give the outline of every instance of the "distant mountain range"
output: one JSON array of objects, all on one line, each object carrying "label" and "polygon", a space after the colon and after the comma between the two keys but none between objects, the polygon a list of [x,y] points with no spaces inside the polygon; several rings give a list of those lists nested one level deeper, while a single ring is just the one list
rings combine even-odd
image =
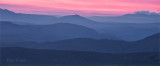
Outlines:
[{"label": "distant mountain range", "polygon": [[98,40],[94,39],[85,38],[71,39],[59,41],[56,42],[44,43],[44,46],[40,48],[46,48],[46,49],[50,48],[51,49],[66,50],[72,50],[87,51],[99,52],[112,53],[126,53],[141,52],[157,52],[160,50],[158,49],[160,46],[159,47],[160,43],[159,45],[160,39],[160,33],[153,35],[148,37],[141,40],[140,40],[133,42],[129,42],[117,40],[112,40],[102,39]]},{"label": "distant mountain range", "polygon": [[89,19],[100,22],[107,22],[122,23],[160,23],[159,17],[160,19],[160,14],[124,14],[126,15],[118,16],[96,16],[88,17],[88,19]]},{"label": "distant mountain range", "polygon": [[[110,17],[108,18],[104,17],[104,19],[110,19],[108,21],[102,22],[98,22],[94,21],[94,19],[98,19],[100,17],[96,17],[91,20],[87,18],[83,17],[79,15],[69,15],[61,17],[59,17],[48,15],[43,15],[27,14],[15,13],[6,9],[0,9],[0,12],[1,16],[0,21],[10,21],[16,24],[25,25],[46,25],[60,23],[68,23],[73,24],[80,25],[96,30],[97,32],[107,36],[109,35],[118,37],[120,39],[128,41],[135,41],[143,38],[150,35],[160,32],[159,29],[159,15],[150,15],[140,14],[142,15],[136,14],[128,14],[121,16],[111,18],[113,17]],[[130,23],[131,22],[126,23],[125,21],[133,21]],[[152,22],[146,22],[148,21],[154,21]],[[103,19],[99,19],[102,20],[104,20]],[[115,20],[117,21],[112,21]]]},{"label": "distant mountain range", "polygon": [[26,23],[40,24],[54,24],[52,22],[58,19],[56,18],[58,17],[46,15],[42,15],[28,14],[15,13],[6,9],[0,9],[0,15],[1,13],[0,17],[1,15],[0,21],[6,21],[19,22],[25,23],[28,22]]},{"label": "distant mountain range", "polygon": [[15,24],[11,22],[3,21],[0,22],[1,32],[1,37],[3,42],[9,42],[26,41],[31,41],[40,42],[55,41],[67,39],[78,38],[90,38],[101,39],[103,38],[119,40],[119,39],[113,36],[109,35],[108,36],[106,35],[100,34],[96,31],[95,30],[84,26],[72,24],[66,23],[59,23],[48,25],[21,25]]},{"label": "distant mountain range", "polygon": [[7,47],[24,47],[29,48],[46,49],[51,49],[62,50],[66,50],[83,51],[99,52],[108,53],[126,53],[143,52],[159,52],[159,49],[158,49],[160,46],[159,41],[160,43],[160,33],[156,34],[155,34],[151,36],[144,38],[144,39],[132,42],[128,42],[119,40],[115,40],[101,39],[98,40],[90,38],[80,38],[70,39],[62,40],[54,42],[45,42],[41,43],[31,42],[25,42],[21,41],[17,42],[2,42],[2,46]]},{"label": "distant mountain range", "polygon": [[24,23],[28,22],[26,23],[41,24],[42,25],[47,24],[62,23],[66,23],[81,24],[82,25],[87,23],[87,24],[91,22],[95,22],[93,21],[88,19],[80,16],[78,15],[71,15],[60,17],[53,16],[47,15],[43,15],[29,14],[15,13],[6,9],[0,9],[1,19],[0,21],[5,21],[20,22]]},{"label": "distant mountain range", "polygon": [[12,11],[5,9],[1,9],[0,7],[0,12],[1,16],[0,14],[1,18],[0,18],[1,20],[0,21],[6,21],[19,22],[23,22],[21,23],[25,22],[39,24],[53,24],[59,22],[71,22],[71,23],[75,22],[79,23],[78,22],[81,24],[87,22],[106,22],[121,23],[158,23],[160,22],[159,17],[160,19],[160,14],[127,14],[120,16],[113,17],[107,16],[93,16],[85,18],[78,15],[70,15],[59,17],[48,15],[44,15],[28,14],[16,13]]},{"label": "distant mountain range", "polygon": [[20,65],[18,64],[25,65],[44,65],[48,64],[52,66],[53,65],[82,65],[116,65],[114,64],[121,65],[159,65],[159,54],[160,40],[159,21],[158,19],[160,16],[159,14],[127,14],[122,16],[112,17],[96,17],[86,18],[79,15],[70,15],[59,17],[49,15],[45,15],[27,14],[15,13],[6,9],[0,9],[0,35],[1,61],[0,65]]}]

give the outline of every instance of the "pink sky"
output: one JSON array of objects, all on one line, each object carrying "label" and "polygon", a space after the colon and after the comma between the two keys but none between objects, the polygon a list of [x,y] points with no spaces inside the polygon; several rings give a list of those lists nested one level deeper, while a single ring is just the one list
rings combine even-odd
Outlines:
[{"label": "pink sky", "polygon": [[114,16],[115,15],[119,15],[123,14],[130,13],[137,11],[148,11],[155,12],[159,13],[160,11],[160,0],[0,0],[0,8],[7,9],[14,11],[18,13],[22,13],[37,14],[55,15],[63,15],[78,14],[86,16],[105,16],[110,15]]}]

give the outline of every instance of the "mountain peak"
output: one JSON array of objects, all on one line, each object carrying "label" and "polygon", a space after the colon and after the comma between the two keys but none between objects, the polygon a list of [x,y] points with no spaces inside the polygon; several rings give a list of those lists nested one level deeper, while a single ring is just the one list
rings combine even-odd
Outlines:
[{"label": "mountain peak", "polygon": [[77,14],[74,15],[70,15],[64,16],[62,17],[67,17],[76,18],[74,17],[79,18],[85,18]]},{"label": "mountain peak", "polygon": [[80,15],[76,14],[70,16],[74,16],[81,17]]},{"label": "mountain peak", "polygon": [[61,20],[71,22],[72,21],[77,22],[81,21],[79,22],[87,22],[92,21],[84,17],[77,14],[74,15],[69,15],[61,17],[60,18]]},{"label": "mountain peak", "polygon": [[7,9],[4,9],[0,8],[0,13],[4,14],[2,13],[7,14],[14,14],[14,12]]}]

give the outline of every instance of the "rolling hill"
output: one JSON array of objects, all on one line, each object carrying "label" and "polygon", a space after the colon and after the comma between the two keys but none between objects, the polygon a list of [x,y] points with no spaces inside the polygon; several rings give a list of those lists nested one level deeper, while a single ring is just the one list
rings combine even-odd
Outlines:
[{"label": "rolling hill", "polygon": [[[50,15],[44,15],[28,14],[16,13],[12,11],[5,9],[0,9],[0,21],[9,21],[14,22],[14,23],[23,25],[25,24],[30,25],[34,24],[39,25],[46,25],[58,23],[69,23],[73,24],[80,25],[90,28],[91,28],[104,35],[107,35],[116,36],[120,39],[127,41],[134,41],[139,40],[145,37],[159,32],[159,15],[153,15],[137,14],[126,14],[122,16],[112,17],[104,17],[104,19],[109,19],[111,19],[105,22],[97,22],[93,20],[98,18],[100,17],[96,17],[92,19],[89,19],[85,17],[83,17],[79,15],[70,15],[59,17],[54,16]],[[126,24],[126,21],[133,21],[131,22],[127,22]],[[153,21],[154,22],[149,22],[151,21]],[[104,20],[103,19],[99,19],[102,20]],[[111,21],[114,20],[116,21]],[[148,22],[146,22],[147,20]]]},{"label": "rolling hill", "polygon": [[1,23],[0,21],[1,33],[2,41],[4,42],[8,42],[8,41],[12,42],[23,41],[21,42],[26,41],[33,41],[40,42],[55,41],[67,39],[78,38],[93,38],[97,39],[106,38],[110,39],[110,38],[114,39],[113,38],[112,36],[108,37],[106,35],[102,35],[100,34],[96,31],[95,30],[84,26],[72,24],[66,23],[59,23],[48,25],[21,25],[15,24],[11,22],[2,21]]},{"label": "rolling hill", "polygon": [[85,51],[95,52],[110,53],[128,53],[145,52],[159,52],[159,42],[160,42],[159,38],[160,38],[159,36],[160,34],[156,34],[151,36],[150,36],[141,40],[136,41],[132,42],[123,41],[119,40],[115,40],[101,39],[84,38],[78,38],[62,40],[53,42],[45,42],[41,43],[31,42],[21,42],[23,41],[15,42],[3,42],[2,45],[4,47],[24,47],[28,48],[45,49],[49,49],[64,50]]}]

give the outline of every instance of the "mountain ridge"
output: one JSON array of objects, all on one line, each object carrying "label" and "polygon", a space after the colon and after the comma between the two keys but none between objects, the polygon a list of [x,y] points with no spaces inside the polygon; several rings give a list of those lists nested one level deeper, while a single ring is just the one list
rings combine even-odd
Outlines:
[{"label": "mountain ridge", "polygon": [[[47,25],[20,25],[9,22],[0,22],[1,28],[1,35],[3,39],[3,41],[43,41],[41,42],[48,41],[54,41],[66,39],[77,38],[93,38],[97,39],[104,38],[113,39],[112,36],[107,37],[106,35],[101,35],[96,31],[93,29],[83,26],[74,24],[66,23],[59,23]],[[115,38],[115,39],[119,40],[116,38]]]},{"label": "mountain ridge", "polygon": [[[160,40],[159,39],[160,37],[155,38],[151,38],[155,36],[153,35],[148,38],[152,40],[148,40],[147,36],[145,39],[144,39],[132,42],[130,42],[119,40],[100,39],[86,38],[78,38],[62,40],[53,42],[33,43],[35,42],[24,42],[16,43],[18,42],[7,43],[3,43],[3,46],[10,47],[24,47],[28,48],[45,49],[50,49],[63,50],[80,51],[98,52],[105,53],[127,53],[144,52],[160,52],[159,48],[159,44]],[[158,35],[160,35],[159,33]],[[27,45],[28,44],[30,45]]]},{"label": "mountain ridge", "polygon": [[[130,20],[132,19],[121,16],[122,18],[123,19],[121,20],[121,18],[114,17],[112,18],[108,17],[109,19],[118,20],[118,22],[106,21],[108,22],[99,22],[92,20],[89,19],[78,15],[77,16],[75,15],[70,15],[74,18],[70,18],[70,16],[68,16],[67,15],[64,19],[62,15],[62,17],[58,17],[58,18],[55,16],[40,15],[28,14],[22,14],[14,13],[14,15],[12,14],[5,14],[3,13],[1,14],[2,18],[1,16],[1,21],[7,21],[16,22],[14,23],[19,22],[24,25],[25,24],[31,23],[32,25],[32,23],[38,25],[46,25],[58,23],[70,23],[80,25],[82,25],[86,27],[91,28],[95,30],[99,33],[103,34],[105,34],[101,36],[107,35],[107,36],[109,35],[114,36],[114,35],[118,37],[123,40],[128,41],[135,41],[141,39],[145,37],[153,34],[156,33],[160,32],[159,29],[159,23],[141,23],[145,21],[142,20],[144,19],[138,18],[140,17],[135,17],[134,20]],[[130,23],[132,22],[126,23],[122,21],[122,20],[125,20],[130,21],[139,22],[135,20],[137,20],[141,19],[140,22],[140,23]],[[146,21],[152,21],[156,19],[157,19],[157,17],[156,18],[149,20]],[[75,18],[77,19],[72,19]],[[149,18],[144,18],[147,19]],[[136,35],[138,36],[133,36]],[[104,19],[106,19],[105,17]],[[158,19],[157,21],[159,21]],[[67,17],[67,20],[66,18]]]}]

